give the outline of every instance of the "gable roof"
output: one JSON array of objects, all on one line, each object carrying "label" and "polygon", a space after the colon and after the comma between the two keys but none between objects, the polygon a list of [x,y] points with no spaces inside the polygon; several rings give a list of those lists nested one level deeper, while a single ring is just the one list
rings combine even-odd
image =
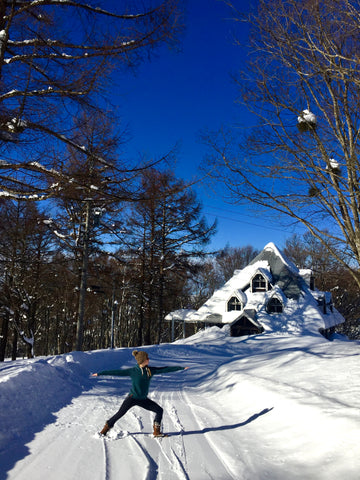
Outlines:
[{"label": "gable roof", "polygon": [[268,300],[275,297],[281,301],[283,305],[285,305],[287,301],[287,297],[286,296],[283,292],[279,285],[275,285],[268,293]]},{"label": "gable roof", "polygon": [[287,298],[294,299],[298,299],[302,293],[304,285],[304,281],[300,275],[298,268],[282,253],[278,249],[272,242],[265,246],[261,253],[251,261],[249,265],[254,265],[260,262],[266,262],[270,268],[272,276],[272,284],[276,285],[280,288]]},{"label": "gable roof", "polygon": [[270,270],[267,268],[260,267],[255,271],[254,271],[253,275],[252,275],[250,280],[254,280],[253,279],[256,275],[261,274],[264,279],[270,284],[274,281],[273,280]]},{"label": "gable roof", "polygon": [[253,309],[245,308],[239,316],[239,319],[245,316],[252,324],[260,329],[263,328],[261,324],[258,322],[257,318],[257,314],[255,309]]},{"label": "gable roof", "polygon": [[245,293],[242,289],[238,288],[234,290],[229,297],[228,296],[227,302],[233,297],[237,297],[240,302],[244,305],[247,303],[247,297]]}]

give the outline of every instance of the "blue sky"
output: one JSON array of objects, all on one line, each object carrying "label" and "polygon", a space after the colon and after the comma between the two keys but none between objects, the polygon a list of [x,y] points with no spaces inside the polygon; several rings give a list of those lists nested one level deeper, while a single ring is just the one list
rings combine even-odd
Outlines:
[{"label": "blue sky", "polygon": [[[157,159],[178,144],[178,160],[175,171],[179,177],[186,179],[200,177],[199,166],[206,152],[206,147],[199,142],[199,132],[204,129],[215,129],[224,124],[247,125],[250,120],[247,112],[235,103],[237,91],[230,77],[246,59],[247,51],[234,43],[234,34],[246,44],[247,34],[245,26],[233,21],[228,7],[220,0],[187,0],[186,28],[178,52],[163,48],[157,58],[143,64],[134,76],[127,74],[118,79],[114,98],[124,122],[128,124],[132,139],[128,147],[129,154],[134,157],[141,153]],[[209,191],[205,185],[198,184],[195,189],[204,207],[204,213],[211,223],[218,217],[218,232],[214,237],[210,248],[217,249],[230,245],[234,247],[250,245],[261,250],[270,240],[282,248],[286,239],[294,232],[290,229],[285,230],[264,216],[257,217],[250,208],[236,206],[224,202],[221,196],[223,186],[219,182],[218,195]],[[249,0],[234,0],[238,8],[244,10],[248,8]]]}]

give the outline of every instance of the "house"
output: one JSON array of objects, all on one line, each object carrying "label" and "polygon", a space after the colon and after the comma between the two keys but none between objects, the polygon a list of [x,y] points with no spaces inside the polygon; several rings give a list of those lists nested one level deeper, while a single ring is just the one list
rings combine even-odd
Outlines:
[{"label": "house", "polygon": [[269,243],[249,265],[243,269],[235,271],[233,277],[220,288],[197,310],[179,310],[169,313],[164,319],[172,324],[172,339],[174,339],[174,328],[175,322],[182,322],[185,335],[185,328],[187,323],[209,326],[215,325],[221,327],[229,324],[231,336],[255,335],[270,332],[278,332],[298,334],[311,333],[321,334],[328,338],[334,332],[336,325],[343,323],[344,319],[333,306],[330,292],[321,292],[316,289],[313,275],[311,270],[299,270],[273,243]]}]

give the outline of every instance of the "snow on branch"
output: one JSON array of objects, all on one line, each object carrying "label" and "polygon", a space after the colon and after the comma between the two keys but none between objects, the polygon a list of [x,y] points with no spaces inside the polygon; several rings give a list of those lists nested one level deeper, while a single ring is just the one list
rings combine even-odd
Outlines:
[{"label": "snow on branch", "polygon": [[298,127],[300,131],[307,131],[312,130],[316,127],[317,121],[316,117],[310,110],[306,109],[298,116]]}]

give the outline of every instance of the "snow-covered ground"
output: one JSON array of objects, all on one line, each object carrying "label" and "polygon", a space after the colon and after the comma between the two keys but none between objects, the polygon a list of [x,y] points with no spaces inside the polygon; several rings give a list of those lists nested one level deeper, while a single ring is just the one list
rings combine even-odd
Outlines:
[{"label": "snow-covered ground", "polygon": [[177,365],[190,366],[187,370],[155,377],[151,386],[151,397],[165,408],[164,429],[172,435],[168,438],[156,439],[151,437],[152,414],[135,407],[117,423],[107,439],[98,438],[96,433],[117,409],[129,389],[129,379],[125,377],[91,377],[90,373],[104,369],[134,366],[130,348],[69,354],[3,363],[0,368],[0,478],[12,480],[72,480],[76,479],[107,480],[159,479],[168,480],[244,479],[251,480],[356,480],[360,478],[360,343],[337,340],[330,342],[317,335],[294,335],[275,332],[253,337],[232,338],[223,330],[213,327],[190,338],[170,344],[146,347],[153,365]]}]

